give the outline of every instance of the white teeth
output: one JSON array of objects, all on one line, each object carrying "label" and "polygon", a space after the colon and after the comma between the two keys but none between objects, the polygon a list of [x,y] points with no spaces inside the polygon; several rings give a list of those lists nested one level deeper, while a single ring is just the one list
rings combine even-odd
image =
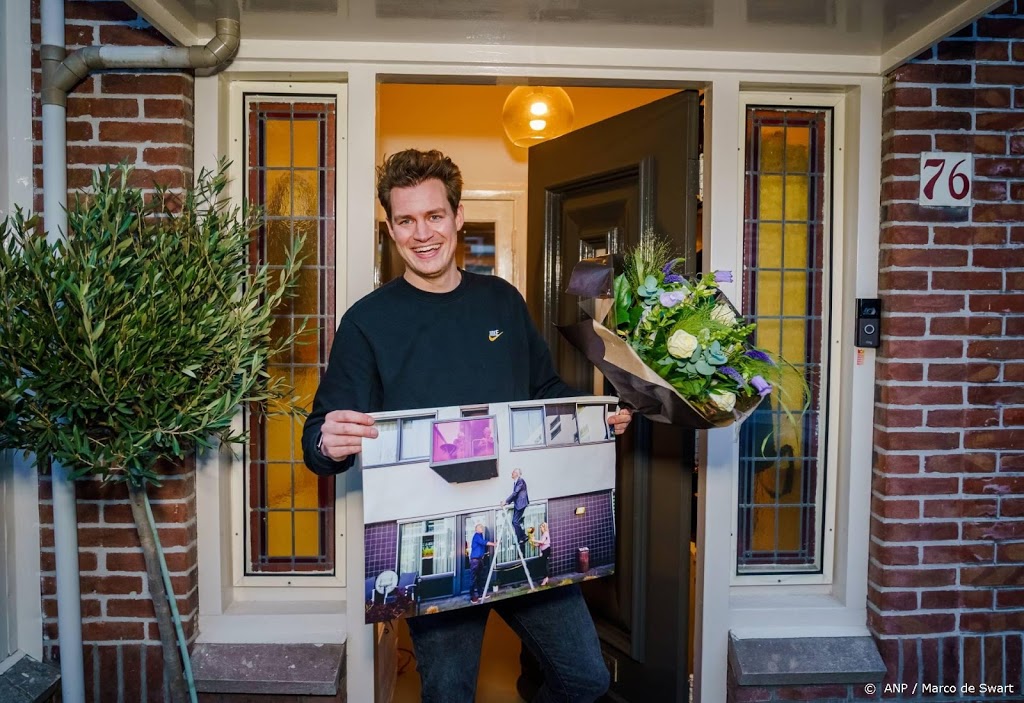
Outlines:
[{"label": "white teeth", "polygon": [[415,248],[414,251],[418,253],[424,253],[436,250],[440,247],[439,243],[438,245],[432,245],[427,247]]}]

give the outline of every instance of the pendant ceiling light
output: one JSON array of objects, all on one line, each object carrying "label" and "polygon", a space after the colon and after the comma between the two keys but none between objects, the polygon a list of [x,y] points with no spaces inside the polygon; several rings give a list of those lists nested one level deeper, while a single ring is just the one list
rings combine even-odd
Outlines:
[{"label": "pendant ceiling light", "polygon": [[517,147],[528,147],[546,140],[563,135],[571,129],[574,116],[574,110],[570,98],[563,89],[556,87],[544,87],[522,86],[512,90],[504,103],[502,119],[505,131],[508,137]]}]

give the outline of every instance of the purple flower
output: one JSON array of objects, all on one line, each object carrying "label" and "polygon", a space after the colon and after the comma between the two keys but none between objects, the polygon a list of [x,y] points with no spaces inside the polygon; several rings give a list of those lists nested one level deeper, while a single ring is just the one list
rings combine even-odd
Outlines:
[{"label": "purple flower", "polygon": [[660,295],[660,301],[661,305],[667,308],[671,308],[680,303],[686,298],[686,291],[671,291],[669,292],[665,292]]},{"label": "purple flower", "polygon": [[684,281],[683,277],[677,274],[671,273],[665,275],[663,280],[665,284],[674,284],[683,283]]},{"label": "purple flower", "polygon": [[750,384],[759,394],[762,398],[771,393],[773,389],[772,385],[759,375],[756,375],[751,378]]},{"label": "purple flower", "polygon": [[759,361],[775,365],[770,356],[764,352],[756,349],[751,349],[744,354],[749,358]]},{"label": "purple flower", "polygon": [[717,283],[730,283],[734,281],[733,276],[731,271],[727,270],[718,270],[713,273],[714,278]]},{"label": "purple flower", "polygon": [[670,275],[677,264],[684,259],[680,258],[674,258],[669,261],[663,266],[662,271],[666,276]]},{"label": "purple flower", "polygon": [[718,368],[718,372],[736,382],[740,386],[745,386],[745,381],[742,375],[732,367],[728,366],[722,366]]}]

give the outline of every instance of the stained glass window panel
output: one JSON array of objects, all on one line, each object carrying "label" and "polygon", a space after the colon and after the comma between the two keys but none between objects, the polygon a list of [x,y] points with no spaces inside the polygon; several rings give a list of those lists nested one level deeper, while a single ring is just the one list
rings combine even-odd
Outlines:
[{"label": "stained glass window panel", "polygon": [[[757,316],[756,344],[784,358],[793,365],[782,369],[782,387],[741,426],[737,556],[737,567],[740,574],[818,572],[821,568],[821,533],[824,487],[823,457],[822,372],[826,303],[824,260],[828,246],[830,122],[830,110],[795,109],[749,108],[746,117],[744,232],[744,309]],[[810,388],[810,406],[801,414],[804,381]],[[791,423],[781,403],[786,403],[797,420]]]},{"label": "stained glass window panel", "polygon": [[[307,411],[325,366],[335,327],[335,269],[336,107],[334,99],[305,97],[292,98],[248,96],[246,100],[246,199],[262,209],[261,225],[250,251],[253,264],[266,264],[272,273],[286,265],[287,252],[304,239],[300,252],[304,259],[296,281],[296,296],[284,302],[274,313],[271,333],[274,340],[285,339],[306,322],[306,332],[298,343],[272,358],[267,373],[290,384]],[[249,414],[250,441],[247,450],[246,495],[247,573],[334,573],[334,510],[335,480],[310,473],[302,461],[301,419],[282,413],[264,415],[254,412]]]}]

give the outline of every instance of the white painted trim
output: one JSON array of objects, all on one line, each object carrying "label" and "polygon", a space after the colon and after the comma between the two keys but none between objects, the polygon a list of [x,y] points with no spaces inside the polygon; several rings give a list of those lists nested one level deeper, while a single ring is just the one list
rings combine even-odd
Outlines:
[{"label": "white painted trim", "polygon": [[[736,475],[738,451],[736,428],[730,427],[698,433],[700,439],[699,484],[695,626],[694,700],[712,703],[726,700],[729,602],[729,586],[733,560],[720,556],[730,554],[731,534],[733,530],[732,511],[719,508],[730,503]],[[736,262],[742,262],[742,237],[735,227],[735,215],[742,202],[742,177],[737,171],[737,155],[742,147],[738,138],[741,121],[740,96],[740,75],[713,78],[705,94],[705,181],[703,211],[703,261],[706,269],[740,271]],[[735,283],[720,285],[727,296],[735,301]]]},{"label": "white painted trim", "polygon": [[29,4],[16,0],[0,0],[0,58],[3,69],[0,73],[0,219],[6,217],[16,204],[28,209],[32,208],[33,188],[32,119],[30,12]]},{"label": "white painted trim", "polygon": [[[655,73],[667,67],[687,67],[705,72],[742,72],[748,75],[770,72],[794,72],[820,74],[878,75],[880,59],[876,56],[690,50],[587,47],[534,46],[387,42],[299,42],[283,40],[243,39],[238,56],[242,60],[275,60],[302,61],[344,60],[356,64],[379,64],[383,74],[410,74],[410,66],[432,64],[450,64],[436,73],[442,75],[461,74],[466,66],[486,67],[488,76],[537,76],[539,71],[554,67],[564,75],[573,76],[580,70],[592,67],[648,70]],[[414,61],[396,60],[396,57],[416,57]]]},{"label": "white painted trim", "polygon": [[[736,169],[740,90],[791,89],[839,94],[846,92],[848,111],[877,109],[879,119],[865,129],[880,129],[881,80],[871,76],[782,73],[759,74],[729,73],[686,67],[623,68],[599,61],[593,66],[538,65],[525,72],[514,67],[457,62],[453,65],[436,63],[400,64],[387,60],[369,66],[323,55],[301,60],[238,59],[228,74],[237,79],[304,76],[321,81],[347,77],[349,88],[348,221],[348,300],[356,300],[372,290],[375,230],[373,171],[376,161],[377,82],[418,76],[447,83],[501,75],[526,75],[605,85],[707,86],[706,155],[705,245],[709,247],[711,267],[735,269],[741,255],[735,224],[735,203],[741,202],[741,178]],[[696,687],[707,703],[725,699],[728,631],[733,603],[729,589],[730,560],[703,558],[729,552],[730,512],[706,508],[728,503],[735,474],[735,432],[732,428],[705,433],[699,504],[696,635],[698,643]],[[848,122],[847,141],[861,148],[856,159],[847,150],[847,203],[858,203],[846,212],[847,227],[859,233],[846,243],[861,252],[861,238],[872,230],[877,248],[878,182],[874,184],[874,208],[861,194],[873,186],[867,182],[858,189],[859,180],[879,179],[880,134],[859,134],[856,119]],[[347,614],[348,690],[350,700],[373,700],[373,629],[363,624],[363,613],[349,609]],[[204,88],[204,80],[196,80],[197,154],[204,154],[200,135],[214,133],[225,124],[216,109],[219,87]],[[351,534],[362,534],[361,476],[349,471],[346,477],[348,500],[347,528]],[[836,557],[838,561],[849,559],[863,572],[866,567],[868,493],[865,487],[862,513],[863,535],[852,532],[851,540],[863,539]],[[354,539],[347,546],[348,573],[363,575],[363,541]],[[855,577],[838,602],[858,609],[863,624],[865,599],[856,600]],[[870,481],[870,434],[859,442],[868,458],[859,457],[866,481]],[[857,276],[871,276],[861,268],[865,264],[858,258]],[[851,97],[861,93],[872,96],[859,101]],[[200,599],[215,597],[201,590]],[[859,588],[866,595],[866,577]],[[735,295],[735,290],[725,286],[727,295]],[[836,575],[845,571],[837,562]],[[870,403],[865,420],[870,424]]]},{"label": "white painted trim", "polygon": [[272,602],[234,603],[221,615],[209,615],[202,619],[198,642],[253,644],[266,643],[298,643],[341,644],[345,642],[346,624],[345,602],[334,599],[321,601],[296,601],[276,600]]},{"label": "white painted trim", "polygon": [[[347,230],[352,235],[362,232],[365,236],[349,236],[346,262],[348,267],[347,299],[355,302],[373,290],[375,239],[374,207],[375,191],[373,175],[376,162],[376,140],[378,105],[376,72],[372,68],[354,67],[348,72],[349,99],[348,207]],[[365,623],[364,608],[348,608],[347,613],[346,675],[347,701],[373,701],[375,685],[374,627]],[[349,499],[347,514],[347,532],[353,536],[347,547],[347,571],[354,584],[363,582],[365,547],[362,537],[364,528],[361,470],[351,469],[338,479],[344,481]]]},{"label": "white painted trim", "polygon": [[[7,552],[3,556],[8,572],[0,575],[6,582],[1,590],[10,596],[7,637],[12,648],[41,661],[43,656],[40,562],[40,527],[38,507],[38,478],[34,459],[15,452],[0,452],[0,480],[6,484],[4,505],[0,505],[0,518],[6,522]],[[0,219],[6,217],[16,204],[31,210],[33,203],[33,154],[32,149],[30,4],[17,0],[0,0],[0,104]]]},{"label": "white painted trim", "polygon": [[8,612],[12,648],[26,653],[41,662],[43,657],[40,546],[39,492],[38,476],[34,457],[9,451],[0,453],[0,481],[7,481],[7,504],[1,506],[6,523],[8,552],[6,556],[7,572],[7,587],[14,596]]},{"label": "white painted trim", "polygon": [[181,46],[188,46],[207,43],[199,40],[196,16],[178,0],[123,0],[166,37]]},{"label": "white painted trim", "polygon": [[[828,379],[821,391],[832,390],[832,394],[818,399],[825,425],[819,458],[821,468],[817,483],[816,503],[824,507],[824,516],[817,510],[815,532],[821,542],[820,564],[822,573],[801,574],[797,573],[739,574],[736,570],[738,536],[737,532],[739,491],[738,481],[734,481],[730,504],[733,515],[730,553],[734,567],[730,580],[731,585],[810,585],[831,583],[835,545],[835,474],[837,465],[839,416],[841,409],[841,400],[838,394],[840,369],[837,354],[844,336],[841,325],[843,268],[841,259],[844,223],[844,202],[845,94],[832,92],[812,93],[787,91],[783,92],[741,92],[739,108],[741,112],[737,172],[742,175],[745,169],[746,122],[745,117],[748,107],[756,105],[790,107],[833,108],[833,113],[827,119],[827,149],[829,153],[830,171],[826,176],[825,193],[832,193],[831,199],[826,195],[824,221],[833,223],[825,236],[823,291],[828,292],[827,337],[823,339],[822,360],[828,360]],[[737,208],[736,231],[739,237],[739,252],[743,251],[743,208]],[[743,276],[736,276],[737,300],[743,300]],[[740,260],[734,270],[743,271],[743,264]]]},{"label": "white painted trim", "polygon": [[[333,97],[336,101],[336,188],[335,192],[336,214],[336,325],[345,309],[343,293],[347,279],[343,251],[347,238],[344,222],[346,205],[346,173],[342,166],[346,161],[347,86],[342,83],[328,83],[289,81],[235,81],[227,74],[228,105],[226,110],[228,137],[227,154],[231,163],[228,195],[234,203],[242,204],[244,196],[246,157],[244,150],[246,125],[245,96],[259,94],[290,96],[303,95]],[[244,511],[232,509],[231,516],[233,544],[231,553],[245,555],[242,559],[231,559],[234,587],[275,588],[286,592],[293,588],[318,589],[325,587],[343,588],[346,582],[344,569],[340,566],[345,563],[345,541],[342,528],[345,518],[346,501],[340,480],[336,483],[335,526],[337,531],[335,556],[336,572],[334,576],[268,575],[246,575],[246,564],[250,563],[249,543],[244,537],[246,516]],[[229,470],[232,507],[245,505],[245,474],[244,461],[232,461]],[[317,597],[305,594],[291,598]],[[339,591],[334,597],[343,597]]]},{"label": "white painted trim", "polygon": [[952,7],[949,11],[913,33],[909,36],[885,48],[880,57],[879,74],[885,75],[930,46],[956,32],[996,7],[1003,4],[1003,0],[964,0]]},{"label": "white painted trim", "polygon": [[[219,451],[203,454],[197,458],[197,516],[200,593],[200,640],[205,641],[305,641],[310,642],[345,641],[346,530],[348,501],[344,489],[344,479],[338,480],[335,505],[336,545],[336,575],[278,575],[254,576],[245,574],[246,555],[244,501],[244,470],[240,447],[221,447]],[[337,319],[344,312],[348,277],[347,251],[347,86],[340,82],[307,82],[291,80],[241,80],[229,71],[218,76],[197,78],[195,90],[195,169],[216,167],[217,158],[225,156],[232,162],[227,197],[241,205],[244,186],[245,155],[243,150],[245,123],[243,100],[245,94],[316,95],[332,96],[337,100],[336,256]],[[301,610],[323,602],[334,603],[335,610],[326,615]],[[253,624],[262,617],[268,622],[286,623],[254,634]],[[234,429],[241,430],[243,422],[241,412],[234,420]]]},{"label": "white painted trim", "polygon": [[[708,511],[707,506],[734,502],[738,434],[735,428],[708,431],[704,441],[698,526],[698,612],[696,628],[698,645],[696,687],[698,701],[725,700],[728,632],[733,627],[755,636],[862,634],[866,631],[867,553],[870,513],[870,487],[874,374],[872,352],[867,351],[865,364],[857,367],[849,336],[843,336],[833,381],[841,409],[835,419],[837,466],[833,500],[836,538],[829,583],[770,586],[730,586],[735,554],[730,536],[735,526],[733,511]],[[843,178],[835,190],[844,210],[836,213],[837,223],[846,233],[834,260],[840,264],[842,279],[835,289],[833,329],[841,334],[852,329],[854,297],[868,297],[877,288],[882,78],[863,78],[844,84],[841,79],[824,82],[845,93],[845,121]],[[742,230],[737,228],[736,203],[743,202],[741,160],[727,155],[743,153],[740,125],[743,116],[740,88],[755,89],[748,81],[713,79],[707,98],[706,174],[705,239],[711,269],[742,270]],[[728,296],[737,293],[737,283],[723,286]],[[710,554],[731,554],[729,559],[704,559]]]},{"label": "white painted trim", "polygon": [[526,192],[517,190],[491,190],[470,188],[464,191],[462,197],[466,221],[491,221],[495,222],[496,274],[513,284],[525,297],[526,273]]}]

